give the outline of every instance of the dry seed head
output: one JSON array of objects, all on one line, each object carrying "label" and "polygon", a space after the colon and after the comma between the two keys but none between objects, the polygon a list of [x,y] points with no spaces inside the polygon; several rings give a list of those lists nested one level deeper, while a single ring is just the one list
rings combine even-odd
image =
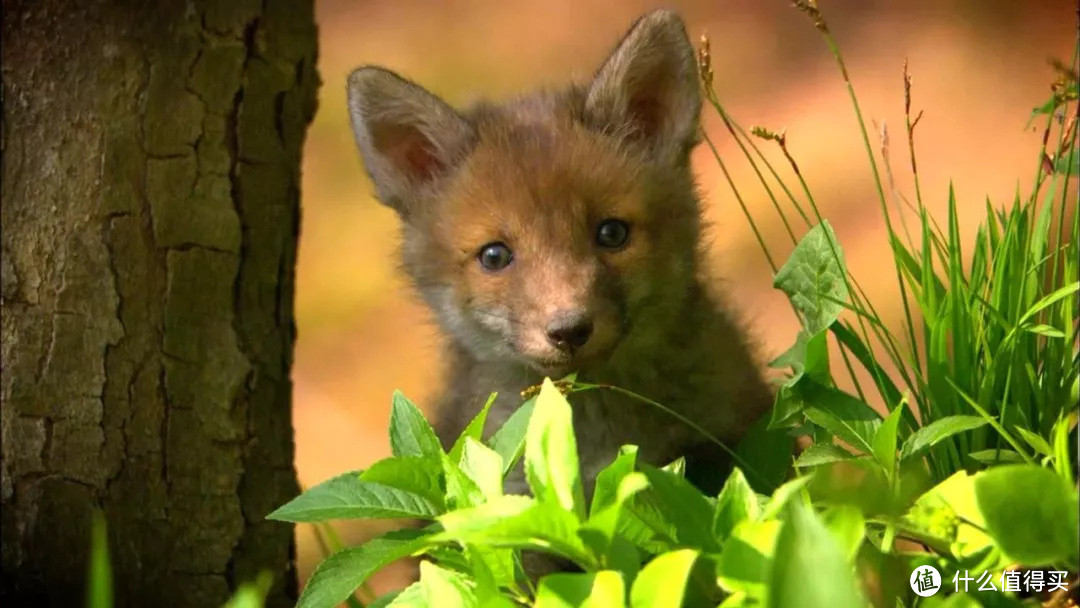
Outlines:
[{"label": "dry seed head", "polygon": [[700,39],[700,44],[698,52],[698,65],[702,82],[706,88],[711,88],[713,80],[713,74],[711,66],[710,41],[707,32],[702,32]]},{"label": "dry seed head", "polygon": [[828,33],[828,29],[821,12],[817,4],[816,0],[793,0],[793,5],[798,9],[808,15],[813,21],[816,28],[823,33]]},{"label": "dry seed head", "polygon": [[774,141],[783,146],[786,144],[786,128],[777,133],[760,126],[751,126],[751,134],[762,139]]}]

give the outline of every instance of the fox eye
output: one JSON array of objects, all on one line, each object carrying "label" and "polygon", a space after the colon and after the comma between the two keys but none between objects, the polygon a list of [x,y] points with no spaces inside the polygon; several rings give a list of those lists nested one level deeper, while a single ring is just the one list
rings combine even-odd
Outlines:
[{"label": "fox eye", "polygon": [[513,261],[513,255],[511,251],[504,243],[498,242],[493,242],[482,247],[477,256],[479,262],[484,269],[491,271],[497,271],[505,268]]},{"label": "fox eye", "polygon": [[628,240],[630,228],[626,222],[618,219],[608,219],[601,222],[598,226],[596,233],[596,243],[602,247],[610,249],[617,249],[623,247]]}]

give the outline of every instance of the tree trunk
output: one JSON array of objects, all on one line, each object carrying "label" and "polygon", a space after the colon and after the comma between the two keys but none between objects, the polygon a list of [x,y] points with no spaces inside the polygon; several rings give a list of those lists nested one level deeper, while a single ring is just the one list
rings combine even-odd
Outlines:
[{"label": "tree trunk", "polygon": [[91,511],[100,507],[106,515],[118,606],[215,606],[227,599],[230,589],[269,569],[275,580],[268,605],[287,605],[296,594],[291,526],[265,521],[265,514],[298,493],[293,460],[289,372],[294,338],[292,307],[299,212],[299,162],[304,133],[313,113],[317,78],[312,0],[3,0],[2,247],[2,580],[0,598],[51,605],[83,603]]}]

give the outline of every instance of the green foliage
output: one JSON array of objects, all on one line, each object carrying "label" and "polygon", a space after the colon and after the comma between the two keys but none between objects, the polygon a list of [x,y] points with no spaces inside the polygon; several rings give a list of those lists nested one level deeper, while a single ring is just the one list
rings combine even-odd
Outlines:
[{"label": "green foliage", "polygon": [[[754,127],[752,134],[778,144],[800,188],[790,189],[744,130],[725,112],[706,77],[705,95],[769,194],[793,241],[791,257],[778,268],[751,215],[746,215],[775,273],[774,285],[788,296],[802,326],[792,346],[769,366],[788,372],[777,388],[775,407],[733,450],[670,407],[617,387],[583,383],[573,378],[545,382],[490,438],[481,436],[492,398],[446,454],[417,408],[395,392],[390,428],[393,457],[314,487],[270,516],[286,521],[319,521],[331,518],[409,517],[429,522],[424,529],[393,533],[330,555],[310,579],[299,605],[329,607],[347,599],[376,570],[407,555],[422,558],[420,581],[374,601],[369,606],[711,607],[896,606],[1032,606],[1046,599],[1009,592],[976,595],[950,590],[952,572],[986,572],[996,581],[1008,570],[1057,569],[1073,581],[1080,568],[1078,549],[1077,433],[1080,349],[1080,217],[1069,203],[1080,152],[1075,149],[1071,124],[1053,117],[1076,112],[1076,61],[1032,119],[1045,121],[1045,141],[1031,193],[999,209],[986,202],[986,216],[972,239],[962,240],[955,193],[949,189],[947,217],[941,223],[925,207],[916,174],[914,202],[896,193],[898,211],[891,210],[848,71],[816,4],[797,0],[795,5],[812,17],[841,68],[874,177],[903,313],[899,328],[889,325],[847,269],[840,240],[820,211],[782,135]],[[717,496],[706,496],[684,477],[684,460],[659,468],[639,461],[635,446],[624,446],[597,476],[591,500],[585,500],[567,392],[610,389],[667,412],[728,452],[737,465]],[[543,553],[573,563],[581,572],[558,572],[532,581],[524,574],[527,552]],[[925,564],[942,572],[942,593],[922,600],[909,591],[908,575]],[[771,175],[807,228],[800,240],[764,176]],[[531,496],[506,495],[503,484],[522,459]],[[915,119],[905,120],[913,169]],[[804,437],[809,446],[791,459],[792,437]],[[905,72],[905,107],[910,109],[910,83]],[[913,240],[904,209],[916,220]]]}]

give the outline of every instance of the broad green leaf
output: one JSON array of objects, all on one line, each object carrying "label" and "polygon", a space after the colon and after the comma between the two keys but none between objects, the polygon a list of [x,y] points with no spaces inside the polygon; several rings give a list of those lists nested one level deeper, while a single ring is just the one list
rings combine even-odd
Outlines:
[{"label": "broad green leaf", "polygon": [[813,467],[848,460],[855,458],[851,453],[839,446],[834,444],[826,444],[816,443],[807,447],[794,462],[794,466],[802,468],[805,467]]},{"label": "broad green leaf", "polygon": [[620,448],[619,453],[615,460],[599,472],[596,477],[589,513],[592,515],[598,513],[615,502],[619,486],[623,478],[634,471],[638,447],[631,445],[625,445]]},{"label": "broad green leaf", "polygon": [[464,448],[464,442],[466,438],[471,438],[477,441],[482,441],[482,436],[489,413],[497,397],[497,393],[491,393],[481,410],[470,422],[455,442],[449,454],[451,461],[458,462],[461,457],[461,453]]},{"label": "broad green leaf", "polygon": [[906,401],[901,401],[890,413],[877,430],[873,438],[872,448],[874,457],[883,467],[890,479],[894,477],[897,457],[897,442],[898,426],[902,412],[906,406]]},{"label": "broad green leaf", "polygon": [[549,503],[539,503],[527,496],[505,495],[475,507],[449,512],[437,518],[445,530],[433,536],[433,540],[443,542],[452,540],[464,544],[486,545],[493,547],[526,548],[555,553],[573,561],[584,567],[595,567],[596,561],[588,552],[578,534],[580,523],[572,513]]},{"label": "broad green leaf", "polygon": [[822,520],[826,527],[832,534],[843,550],[847,559],[853,564],[862,544],[865,530],[865,520],[860,510],[856,506],[843,504],[832,507],[822,513]]},{"label": "broad green leaf", "polygon": [[814,227],[799,241],[788,260],[779,270],[774,279],[774,285],[787,294],[806,331],[812,334],[822,331],[834,322],[843,310],[843,305],[848,299],[843,252],[829,223],[823,220],[822,223]]},{"label": "broad green leaf", "polygon": [[810,508],[794,502],[788,509],[788,515],[780,530],[769,576],[767,606],[779,608],[825,608],[866,606],[866,602],[858,592],[852,563],[847,559],[842,548]]},{"label": "broad green leaf", "polygon": [[429,542],[428,532],[423,530],[403,529],[385,534],[357,547],[348,548],[333,554],[319,565],[309,579],[297,603],[297,608],[334,608],[344,601],[375,572],[393,562],[420,552]]},{"label": "broad green leaf", "polygon": [[668,472],[680,477],[686,477],[686,462],[685,457],[681,456],[668,464],[659,468],[662,470]]},{"label": "broad green leaf", "polygon": [[443,452],[441,445],[434,431],[419,409],[399,391],[394,390],[390,423],[390,435],[391,451],[394,456],[422,456],[437,460]]},{"label": "broad green leaf", "polygon": [[459,468],[457,464],[451,462],[448,455],[442,453],[440,457],[446,485],[446,504],[451,509],[461,509],[476,506],[485,502],[485,496],[477,484]]},{"label": "broad green leaf", "polygon": [[1077,564],[1078,508],[1075,488],[1068,484],[1051,470],[1033,465],[998,466],[982,473],[975,479],[975,492],[979,509],[985,519],[987,529],[998,545],[1008,555],[1026,566],[1042,566],[1065,562],[1075,569]]},{"label": "broad green leaf", "polygon": [[439,461],[420,456],[404,456],[400,457],[391,457],[378,461],[358,475],[362,481],[375,483],[403,490],[424,497],[440,508],[444,508],[444,497],[442,473]]},{"label": "broad green leaf", "polygon": [[757,600],[763,599],[776,542],[782,523],[776,519],[764,521],[745,521],[737,525],[725,543],[717,569],[717,579],[721,588],[730,593],[742,592]]},{"label": "broad green leaf", "polygon": [[608,553],[610,546],[620,522],[625,514],[624,505],[629,499],[649,486],[646,476],[638,472],[632,472],[621,479],[614,499],[600,510],[591,512],[588,520],[583,524],[579,534],[583,539],[599,553]]},{"label": "broad green leaf", "polygon": [[604,570],[594,573],[559,573],[546,576],[539,582],[536,595],[535,608],[623,608],[625,604],[625,590],[623,577],[619,572],[611,570]]},{"label": "broad green leaf", "polygon": [[813,474],[808,474],[794,479],[780,486],[773,494],[765,506],[762,515],[760,519],[764,520],[776,518],[787,504],[794,499],[813,478]]},{"label": "broad green leaf", "polygon": [[801,416],[809,404],[802,390],[803,378],[801,377],[793,381],[789,380],[783,384],[777,389],[770,415],[770,421],[767,428],[771,430],[775,430],[793,427],[801,420]]},{"label": "broad green leaf", "polygon": [[718,542],[722,543],[727,539],[738,524],[744,521],[752,521],[757,519],[760,514],[760,508],[757,497],[739,468],[734,468],[718,496],[715,508],[712,531]]},{"label": "broad green leaf", "polygon": [[350,472],[331,479],[308,490],[268,515],[267,519],[295,522],[313,522],[334,519],[367,518],[404,518],[431,519],[441,512],[438,506],[423,496],[382,484],[360,480],[359,472]]},{"label": "broad green leaf", "polygon": [[488,445],[502,457],[503,463],[504,475],[514,467],[524,452],[527,431],[536,402],[536,397],[532,397],[522,404],[489,439]]},{"label": "broad green leaf", "polygon": [[915,504],[904,518],[919,529],[950,541],[950,551],[955,555],[962,558],[976,555],[984,551],[991,545],[992,541],[982,530],[987,525],[976,502],[975,494],[974,477],[962,470],[954,474],[918,498]]},{"label": "broad green leaf", "polygon": [[577,515],[579,519],[584,519],[585,506],[578,462],[577,448],[572,426],[572,411],[568,402],[550,380],[546,378],[542,386],[528,427],[525,451],[525,469],[527,479],[534,496],[541,502],[549,502]]},{"label": "broad green leaf", "polygon": [[880,415],[864,402],[842,391],[829,387],[815,385],[808,392],[807,400],[814,407],[808,407],[805,412],[808,419],[832,433],[856,449],[868,454],[873,454],[872,442],[882,421]]},{"label": "broad green leaf", "polygon": [[427,604],[441,608],[475,608],[478,604],[476,596],[470,584],[463,575],[440,567],[428,561],[420,561],[420,586]]},{"label": "broad green leaf", "polygon": [[424,596],[420,583],[417,581],[403,589],[387,593],[381,596],[366,608],[429,608]]},{"label": "broad green leaf", "polygon": [[512,549],[496,549],[471,545],[466,545],[464,551],[465,564],[461,566],[451,563],[444,564],[466,572],[471,571],[476,585],[476,594],[481,606],[488,606],[490,601],[501,596],[500,588],[516,588],[515,559]]},{"label": "broad green leaf", "polygon": [[713,520],[713,510],[703,494],[687,480],[668,472],[644,464],[640,467],[648,480],[651,488],[640,496],[653,500],[666,520],[674,527],[677,541],[684,546],[699,548],[708,551],[719,551],[719,546],[712,532]]},{"label": "broad green leaf", "polygon": [[502,460],[498,453],[471,437],[465,437],[459,465],[460,470],[474,482],[486,499],[490,500],[503,494],[503,465]]},{"label": "broad green leaf", "polygon": [[638,575],[632,586],[630,594],[630,607],[635,608],[678,608],[682,606],[683,599],[686,594],[689,576],[698,557],[698,552],[690,549],[682,549],[659,555],[646,565]]},{"label": "broad green leaf", "polygon": [[951,436],[983,426],[987,422],[983,417],[958,415],[940,418],[920,428],[911,434],[903,444],[900,456],[901,460],[906,460],[932,447],[941,441]]}]

